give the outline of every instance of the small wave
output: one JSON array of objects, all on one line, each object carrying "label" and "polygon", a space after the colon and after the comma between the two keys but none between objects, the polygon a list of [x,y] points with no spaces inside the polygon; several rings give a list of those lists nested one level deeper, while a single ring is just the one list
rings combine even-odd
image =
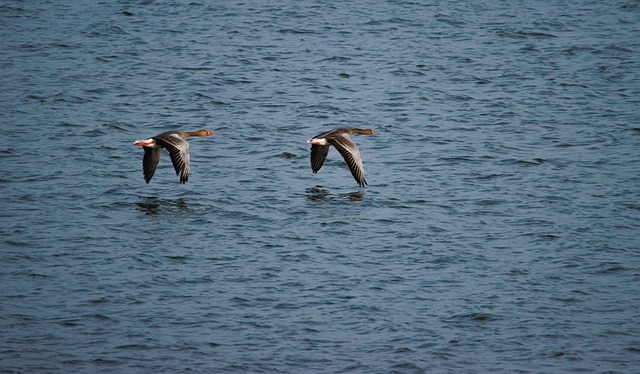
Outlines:
[{"label": "small wave", "polygon": [[121,132],[128,133],[130,132],[128,128],[122,124],[115,122],[111,122],[107,123],[104,123],[102,126],[106,128],[111,130],[115,130]]},{"label": "small wave", "polygon": [[463,27],[466,23],[458,18],[443,14],[437,14],[435,17],[436,21],[441,22],[442,22],[451,26],[459,27]]},{"label": "small wave", "polygon": [[326,58],[318,60],[318,62],[325,62],[329,61],[334,62],[346,62],[351,60],[351,58],[342,56],[334,56],[332,57]]},{"label": "small wave", "polygon": [[509,30],[500,30],[496,32],[497,36],[517,39],[538,38],[556,38],[556,36],[552,34],[537,31]]},{"label": "small wave", "polygon": [[301,157],[297,155],[296,154],[288,152],[283,152],[279,154],[278,157],[286,159],[291,159],[297,158]]},{"label": "small wave", "polygon": [[449,317],[444,321],[449,322],[466,322],[464,321],[473,322],[487,322],[496,321],[502,319],[502,316],[487,313],[475,312],[473,313],[457,314]]},{"label": "small wave", "polygon": [[179,68],[180,70],[191,71],[210,71],[215,70],[214,68],[210,67],[204,67],[201,66],[197,67],[183,67]]},{"label": "small wave", "polygon": [[314,34],[317,32],[310,30],[305,30],[289,28],[285,28],[278,30],[279,33],[288,34]]}]

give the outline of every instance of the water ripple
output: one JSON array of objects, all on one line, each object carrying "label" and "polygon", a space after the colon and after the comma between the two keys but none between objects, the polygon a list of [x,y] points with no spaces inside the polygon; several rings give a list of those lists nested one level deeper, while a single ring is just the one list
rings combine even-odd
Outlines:
[{"label": "water ripple", "polygon": [[[561,372],[583,371],[626,372],[637,365],[638,258],[640,141],[637,17],[640,7],[633,2],[569,4],[545,1],[533,4],[396,1],[381,3],[192,3],[184,5],[148,1],[139,3],[26,3],[1,5],[0,67],[4,73],[0,109],[4,137],[0,138],[2,218],[0,316],[2,367],[6,372],[107,371],[378,372]],[[165,151],[153,181],[147,185],[141,177],[142,150],[133,141],[162,131],[205,127],[217,133],[211,138],[190,140],[192,175],[188,184],[179,184]],[[311,172],[307,139],[334,126],[378,129],[373,137],[354,137],[362,153],[369,186],[358,187],[335,148],[318,175]]]}]

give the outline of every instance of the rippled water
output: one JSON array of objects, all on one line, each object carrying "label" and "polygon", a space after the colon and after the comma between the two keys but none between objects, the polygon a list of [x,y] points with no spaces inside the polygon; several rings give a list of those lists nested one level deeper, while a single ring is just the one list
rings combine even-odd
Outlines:
[{"label": "rippled water", "polygon": [[[0,262],[0,371],[5,372],[467,372],[633,372],[640,364],[640,7],[638,1],[443,2],[379,1],[174,2],[6,1],[0,4],[0,200]],[[141,178],[142,150],[131,143],[169,129],[194,130],[205,127],[217,134],[191,140],[192,173],[186,186],[178,183],[166,152],[150,185]],[[358,187],[335,148],[318,174],[311,174],[307,138],[338,126],[375,128],[377,135],[355,137],[363,155],[368,187]]]}]

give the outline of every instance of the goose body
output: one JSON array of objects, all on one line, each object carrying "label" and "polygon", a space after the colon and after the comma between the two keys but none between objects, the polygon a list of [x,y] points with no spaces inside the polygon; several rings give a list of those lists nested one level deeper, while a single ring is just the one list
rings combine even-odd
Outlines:
[{"label": "goose body", "polygon": [[357,183],[361,186],[365,186],[367,183],[364,174],[364,170],[362,161],[358,147],[350,137],[355,134],[369,135],[377,133],[371,129],[343,128],[338,128],[322,133],[307,141],[311,146],[311,151],[310,160],[313,173],[317,173],[322,166],[327,156],[330,146],[334,146],[343,157]]},{"label": "goose body", "polygon": [[155,172],[163,147],[168,150],[171,160],[177,175],[180,175],[180,183],[187,183],[190,170],[189,144],[185,139],[192,137],[213,135],[213,132],[204,129],[196,131],[188,132],[174,131],[170,131],[162,133],[147,139],[137,141],[133,144],[144,148],[143,167],[143,171],[145,182],[149,183]]}]

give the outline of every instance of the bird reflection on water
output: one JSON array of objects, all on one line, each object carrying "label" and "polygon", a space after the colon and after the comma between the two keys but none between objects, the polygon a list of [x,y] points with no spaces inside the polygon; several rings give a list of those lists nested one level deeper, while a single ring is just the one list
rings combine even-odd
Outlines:
[{"label": "bird reflection on water", "polygon": [[332,194],[325,189],[320,186],[315,186],[317,187],[307,188],[305,192],[308,200],[314,202],[325,202],[346,201],[350,201],[354,202],[358,201],[362,201],[364,197],[364,192],[360,191],[352,192],[348,193]]},{"label": "bird reflection on water", "polygon": [[191,209],[183,198],[173,199],[160,199],[156,197],[148,197],[142,202],[137,202],[136,204],[141,211],[148,215],[157,215],[168,212],[175,213],[184,213],[192,211]]}]

